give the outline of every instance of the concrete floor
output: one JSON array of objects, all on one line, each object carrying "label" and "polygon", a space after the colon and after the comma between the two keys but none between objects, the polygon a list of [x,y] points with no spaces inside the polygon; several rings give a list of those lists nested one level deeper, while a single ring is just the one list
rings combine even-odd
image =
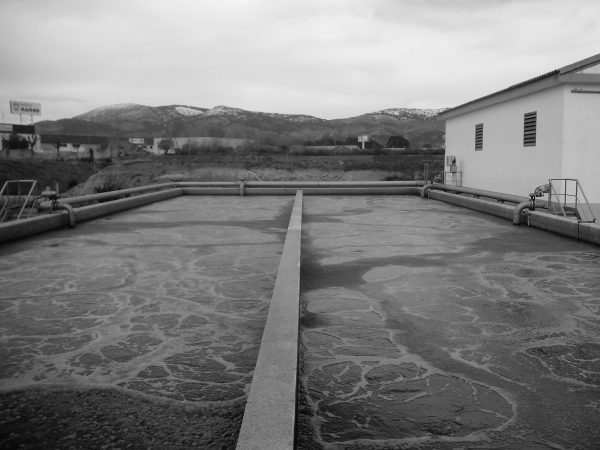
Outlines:
[{"label": "concrete floor", "polygon": [[0,387],[2,392],[46,388],[78,389],[85,388],[118,388],[150,398],[173,400],[183,405],[237,405],[240,414],[250,384],[293,201],[291,197],[203,197],[185,196],[78,225],[74,228],[44,234],[0,247]]},{"label": "concrete floor", "polygon": [[430,448],[451,449],[483,448],[536,449],[597,448],[600,437],[600,248],[592,246],[435,201],[409,197],[306,197],[303,230],[302,297],[305,308],[302,320],[303,364],[298,448]]}]

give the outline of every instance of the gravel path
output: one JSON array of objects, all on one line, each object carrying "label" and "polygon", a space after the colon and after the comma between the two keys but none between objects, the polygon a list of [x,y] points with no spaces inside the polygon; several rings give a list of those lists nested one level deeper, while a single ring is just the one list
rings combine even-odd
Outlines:
[{"label": "gravel path", "polygon": [[236,440],[243,413],[243,405],[239,403],[226,407],[214,408],[162,400],[153,400],[110,389],[62,390],[34,389],[0,393],[0,448],[5,449],[220,449],[235,448]]}]

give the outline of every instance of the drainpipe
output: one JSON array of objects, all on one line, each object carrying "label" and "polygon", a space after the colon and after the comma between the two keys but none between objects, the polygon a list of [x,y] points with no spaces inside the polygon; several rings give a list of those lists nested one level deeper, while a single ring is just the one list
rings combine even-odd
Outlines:
[{"label": "drainpipe", "polygon": [[521,222],[521,216],[522,212],[526,209],[530,209],[531,205],[531,201],[529,200],[525,200],[527,201],[523,201],[516,206],[514,211],[513,218],[513,225],[519,226]]},{"label": "drainpipe", "polygon": [[428,192],[432,187],[433,189],[433,184],[427,184],[421,188],[421,198],[429,198]]},{"label": "drainpipe", "polygon": [[63,203],[59,202],[56,207],[58,209],[62,209],[67,211],[68,215],[68,219],[69,227],[71,228],[75,227],[76,221],[74,208],[70,205],[66,203]]}]

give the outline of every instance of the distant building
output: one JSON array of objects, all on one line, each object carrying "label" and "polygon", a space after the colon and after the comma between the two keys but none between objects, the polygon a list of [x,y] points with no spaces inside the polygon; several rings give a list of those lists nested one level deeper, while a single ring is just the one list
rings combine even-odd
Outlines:
[{"label": "distant building", "polygon": [[133,146],[141,150],[143,150],[149,153],[155,153],[154,148],[154,138],[150,137],[137,137],[135,138],[128,138],[128,142]]},{"label": "distant building", "polygon": [[41,154],[51,158],[59,157],[65,159],[93,159],[103,157],[110,157],[108,150],[109,138],[101,136],[63,135],[57,135],[42,134],[40,137],[41,142],[40,149]]},{"label": "distant building", "polygon": [[[30,156],[34,152],[39,150],[39,140],[33,125],[24,125],[0,123],[0,141],[2,144],[0,147],[0,157],[10,157],[12,152],[12,156]],[[9,142],[14,136],[18,136],[18,141],[20,141],[16,147],[16,148],[9,149]]]},{"label": "distant building", "polygon": [[547,183],[550,178],[577,178],[591,203],[600,203],[600,54],[591,57],[552,71],[450,109],[440,114],[441,118],[446,120],[446,161],[455,156],[458,171],[462,173],[462,186],[526,196],[538,186]]}]

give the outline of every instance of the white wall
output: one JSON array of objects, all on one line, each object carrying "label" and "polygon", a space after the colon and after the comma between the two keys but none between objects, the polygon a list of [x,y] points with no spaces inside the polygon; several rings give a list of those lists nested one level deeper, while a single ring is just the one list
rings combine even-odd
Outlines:
[{"label": "white wall", "polygon": [[564,148],[562,164],[562,178],[578,178],[589,201],[595,203],[600,203],[600,94],[586,93],[572,93],[571,88],[598,90],[598,84],[586,86],[578,84],[564,86],[565,109],[564,132]]},{"label": "white wall", "polygon": [[[548,178],[561,177],[561,157],[563,121],[563,91],[561,87],[555,87],[448,119],[446,123],[446,155],[456,155],[458,170],[463,172],[463,186],[525,196],[532,192],[536,186],[547,183]],[[523,127],[524,113],[537,111],[537,141],[535,147],[523,147]],[[484,123],[483,150],[475,152],[475,124]]]}]

